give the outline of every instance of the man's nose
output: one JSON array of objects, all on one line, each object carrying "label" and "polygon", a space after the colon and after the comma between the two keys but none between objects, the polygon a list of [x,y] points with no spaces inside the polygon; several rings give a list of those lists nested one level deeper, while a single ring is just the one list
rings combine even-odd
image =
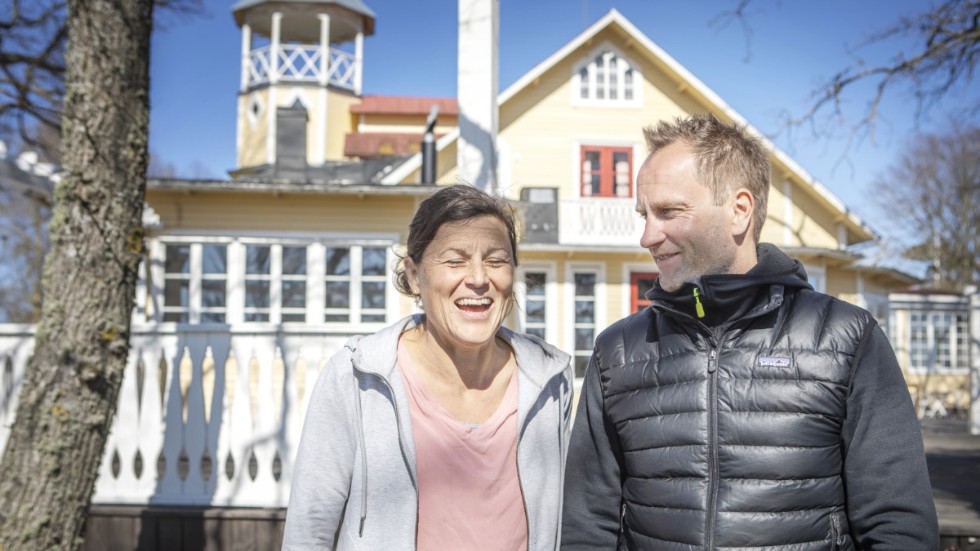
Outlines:
[{"label": "man's nose", "polygon": [[665,240],[664,227],[663,222],[654,216],[647,216],[645,220],[643,232],[640,239],[640,244],[644,249],[649,249],[658,245]]}]

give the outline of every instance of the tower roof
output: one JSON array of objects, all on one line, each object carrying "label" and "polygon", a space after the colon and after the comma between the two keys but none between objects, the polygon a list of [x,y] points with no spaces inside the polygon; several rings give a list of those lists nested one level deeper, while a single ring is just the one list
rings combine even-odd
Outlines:
[{"label": "tower roof", "polygon": [[[319,11],[332,7],[340,8],[350,15],[361,19],[361,23],[364,35],[369,36],[374,34],[375,14],[362,0],[238,0],[232,8],[232,12],[239,27],[246,23],[246,18],[250,12],[271,12],[275,8],[292,7],[295,14],[295,8],[306,5],[313,9],[324,8]],[[263,33],[262,21],[258,21],[259,27],[255,27],[256,22],[248,21],[257,32]],[[344,36],[336,36],[341,41],[352,38],[354,33],[348,36],[343,32]],[[334,33],[337,30],[332,23],[330,32]],[[331,42],[335,41],[332,35]]]}]

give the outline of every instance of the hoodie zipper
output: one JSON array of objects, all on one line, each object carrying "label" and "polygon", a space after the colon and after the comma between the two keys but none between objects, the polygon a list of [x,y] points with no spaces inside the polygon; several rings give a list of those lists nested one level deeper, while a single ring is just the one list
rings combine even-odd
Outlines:
[{"label": "hoodie zipper", "polygon": [[709,443],[708,468],[709,484],[706,507],[705,533],[706,537],[706,549],[710,551],[714,548],[714,534],[717,503],[718,481],[718,458],[717,425],[718,421],[717,410],[717,349],[712,345],[709,355],[707,368],[709,377],[708,411],[709,409],[708,431]]}]

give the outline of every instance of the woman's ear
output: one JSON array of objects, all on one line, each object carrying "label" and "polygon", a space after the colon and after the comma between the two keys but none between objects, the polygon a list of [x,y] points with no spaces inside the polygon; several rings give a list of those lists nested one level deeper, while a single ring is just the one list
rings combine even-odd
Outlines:
[{"label": "woman's ear", "polygon": [[744,236],[749,232],[755,205],[753,196],[746,188],[740,188],[735,193],[732,202],[732,234],[735,236]]},{"label": "woman's ear", "polygon": [[418,268],[412,257],[406,257],[404,260],[405,273],[411,292],[418,297],[420,294],[420,289],[418,281]]}]

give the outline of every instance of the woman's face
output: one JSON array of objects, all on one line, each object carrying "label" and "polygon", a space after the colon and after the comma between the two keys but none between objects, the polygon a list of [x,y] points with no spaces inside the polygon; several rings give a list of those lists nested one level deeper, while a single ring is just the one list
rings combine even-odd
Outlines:
[{"label": "woman's face", "polygon": [[463,221],[447,223],[439,228],[432,242],[425,248],[420,262],[416,263],[410,258],[406,258],[406,272],[411,289],[419,296],[426,315],[426,329],[445,349],[475,349],[492,344],[496,332],[509,312],[512,300],[514,271],[514,258],[505,224],[495,216],[485,215]]}]

